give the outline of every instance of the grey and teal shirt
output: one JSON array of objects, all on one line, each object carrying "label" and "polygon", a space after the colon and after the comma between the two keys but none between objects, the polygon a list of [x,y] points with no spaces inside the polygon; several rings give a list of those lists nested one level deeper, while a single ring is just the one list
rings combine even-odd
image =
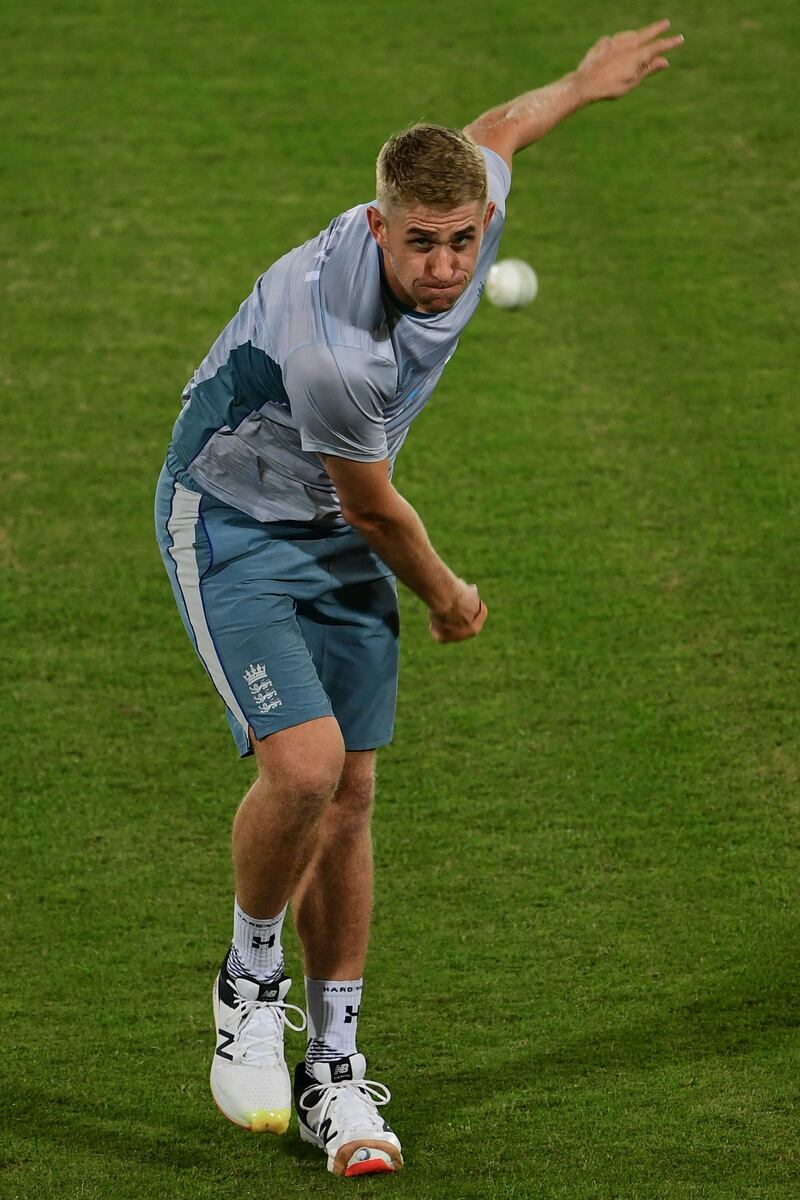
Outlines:
[{"label": "grey and teal shirt", "polygon": [[370,232],[364,203],[341,214],[321,233],[275,262],[256,282],[254,288],[185,387],[166,462],[172,474],[261,521],[297,521],[344,525],[337,493],[319,458],[320,452],[365,462],[389,459],[391,469],[412,421],[426,404],[482,294],[486,277],[498,251],[511,175],[506,163],[485,147],[490,195],[497,207],[482,241],[474,277],[449,312],[422,315],[404,307],[393,298],[383,278],[381,253]]}]

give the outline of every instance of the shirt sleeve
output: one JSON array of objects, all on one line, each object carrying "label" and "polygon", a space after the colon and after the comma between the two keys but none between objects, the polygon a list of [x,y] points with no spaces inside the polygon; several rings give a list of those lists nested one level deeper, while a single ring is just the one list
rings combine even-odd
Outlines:
[{"label": "shirt sleeve", "polygon": [[488,180],[488,191],[489,199],[495,203],[503,216],[505,215],[505,201],[511,187],[511,171],[508,165],[497,153],[485,146],[480,147],[486,161]]},{"label": "shirt sleeve", "polygon": [[493,151],[486,147],[480,147],[486,159],[489,185],[489,199],[495,202],[496,209],[482,239],[476,271],[476,275],[484,278],[497,255],[505,221],[505,199],[510,189],[511,181],[511,171],[503,159]]},{"label": "shirt sleeve", "polygon": [[302,449],[365,462],[380,461],[388,457],[384,415],[386,405],[395,393],[397,371],[395,363],[355,348],[322,344],[303,346],[293,351],[284,364],[283,381],[290,403],[293,418],[300,435]]}]

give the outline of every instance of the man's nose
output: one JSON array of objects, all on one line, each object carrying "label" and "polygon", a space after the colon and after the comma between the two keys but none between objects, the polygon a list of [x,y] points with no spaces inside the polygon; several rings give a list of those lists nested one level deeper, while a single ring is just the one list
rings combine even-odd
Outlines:
[{"label": "man's nose", "polygon": [[439,246],[432,253],[429,260],[429,268],[432,276],[440,282],[445,283],[449,281],[452,277],[453,272],[451,259],[448,246]]}]

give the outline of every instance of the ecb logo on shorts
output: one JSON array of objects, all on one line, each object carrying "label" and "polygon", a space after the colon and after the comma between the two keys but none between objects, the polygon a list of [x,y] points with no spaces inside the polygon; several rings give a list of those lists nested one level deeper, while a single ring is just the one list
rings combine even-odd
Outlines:
[{"label": "ecb logo on shorts", "polygon": [[277,708],[282,706],[282,701],[278,697],[277,692],[272,681],[269,677],[265,665],[260,663],[251,663],[245,671],[243,676],[257,705],[259,712],[266,714]]}]

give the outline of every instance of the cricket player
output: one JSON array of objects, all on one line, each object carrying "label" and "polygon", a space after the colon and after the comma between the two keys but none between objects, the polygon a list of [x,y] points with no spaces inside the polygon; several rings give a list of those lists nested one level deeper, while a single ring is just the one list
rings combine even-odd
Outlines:
[{"label": "cricket player", "polygon": [[[400,1140],[382,1114],[391,1093],[383,1083],[370,1080],[356,1041],[372,898],[371,812],[377,749],[391,742],[396,702],[399,630],[396,577],[426,605],[431,638],[441,644],[479,635],[488,616],[476,586],[460,578],[434,551],[419,515],[392,485],[392,467],[413,420],[423,410],[479,301],[501,237],[513,157],[577,109],[595,101],[620,97],[669,64],[664,55],[682,42],[663,21],[599,40],[567,76],[490,110],[460,130],[422,123],[390,137],[378,155],[376,200],[344,211],[317,236],[280,258],[261,277],[187,385],[157,488],[155,511],[159,546],[186,631],[221,698],[239,755],[254,755],[259,773],[235,814],[232,837],[235,891],[232,941],[212,988],[216,1043],[210,1072],[213,1097],[224,1117],[247,1130],[280,1134],[287,1130],[293,1093],[301,1137],[324,1151],[329,1171],[346,1176],[395,1171],[403,1165]],[[289,1002],[280,931],[290,902],[304,957],[306,1011]],[[307,1051],[290,1082],[283,1047],[285,1025],[307,1032]]]}]

